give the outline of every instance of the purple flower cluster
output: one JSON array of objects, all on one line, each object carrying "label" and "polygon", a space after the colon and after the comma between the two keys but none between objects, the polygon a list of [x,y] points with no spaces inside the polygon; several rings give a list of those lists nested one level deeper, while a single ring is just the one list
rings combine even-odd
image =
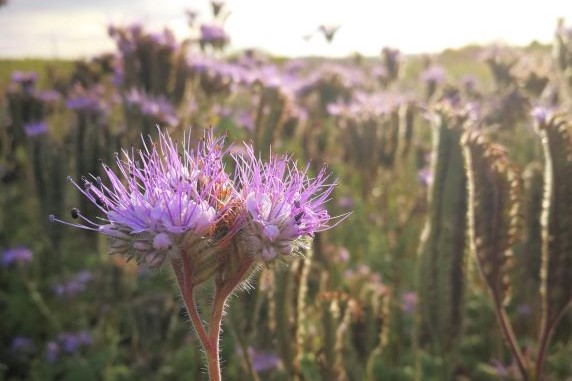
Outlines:
[{"label": "purple flower cluster", "polygon": [[328,176],[324,170],[320,171],[316,177],[310,180],[307,173],[308,167],[303,171],[298,170],[295,163],[291,162],[290,158],[273,158],[267,162],[257,159],[252,149],[248,147],[246,156],[236,157],[238,172],[238,181],[241,185],[240,194],[246,209],[246,217],[244,248],[264,261],[268,262],[280,257],[287,257],[294,253],[299,253],[306,249],[309,242],[301,237],[309,237],[328,226],[324,223],[330,219],[328,213],[323,206],[333,188],[332,184],[327,183]]},{"label": "purple flower cluster", "polygon": [[128,92],[125,98],[127,105],[138,109],[141,114],[148,117],[153,118],[155,122],[159,124],[173,126],[178,124],[178,119],[173,105],[165,98],[160,96],[158,97],[153,97],[135,89]]},{"label": "purple flower cluster", "polygon": [[33,137],[40,136],[46,134],[49,130],[48,126],[45,122],[41,121],[36,121],[38,122],[33,122],[29,123],[24,126],[24,130],[27,136],[29,137]]},{"label": "purple flower cluster", "polygon": [[159,33],[148,33],[144,31],[141,24],[136,23],[126,27],[122,27],[111,25],[108,28],[108,34],[115,42],[121,54],[126,55],[133,54],[142,44],[153,44],[157,50],[175,50],[178,48],[178,44],[172,31],[166,29]]},{"label": "purple flower cluster", "polygon": [[18,84],[26,91],[31,91],[34,87],[36,83],[38,78],[38,74],[36,72],[32,72],[14,71],[11,76],[12,82]]},{"label": "purple flower cluster", "polygon": [[433,83],[438,84],[443,82],[446,78],[445,70],[442,67],[433,65],[424,70],[421,74],[421,80],[427,83]]},{"label": "purple flower cluster", "polygon": [[330,115],[352,120],[360,123],[369,120],[376,120],[398,110],[403,104],[410,100],[406,96],[385,92],[375,93],[371,94],[363,92],[357,92],[354,96],[352,101],[348,103],[340,100],[327,106],[327,110]]},{"label": "purple flower cluster", "polygon": [[81,331],[77,332],[65,332],[58,334],[55,340],[49,341],[46,345],[46,357],[48,361],[53,363],[59,358],[61,354],[73,355],[83,348],[88,347],[92,344],[93,340],[91,334],[86,331]]},{"label": "purple flower cluster", "polygon": [[99,177],[80,185],[72,181],[105,215],[102,224],[96,224],[76,210],[71,214],[82,220],[84,224],[69,224],[74,226],[97,231],[110,237],[111,252],[124,255],[152,267],[157,267],[169,260],[175,260],[188,250],[189,243],[204,242],[215,247],[220,243],[234,240],[234,245],[256,262],[260,260],[268,262],[281,257],[289,257],[302,251],[315,232],[329,228],[331,219],[324,205],[334,186],[324,169],[313,178],[309,178],[308,169],[300,171],[289,157],[273,158],[268,163],[257,159],[250,145],[246,147],[244,155],[232,154],[237,170],[234,178],[224,171],[223,158],[226,154],[223,138],[215,138],[210,132],[199,144],[196,150],[191,149],[189,137],[184,138],[180,151],[167,133],[159,132],[159,141],[141,151],[123,151],[123,156],[117,155],[117,172],[104,164],[104,169],[110,184],[105,186]]},{"label": "purple flower cluster", "polygon": [[66,107],[71,110],[84,113],[93,114],[106,114],[109,110],[109,105],[104,100],[103,95],[103,88],[100,86],[96,86],[89,89],[85,89],[82,87],[75,87],[66,101]]},{"label": "purple flower cluster", "polygon": [[253,368],[258,372],[264,372],[275,368],[279,366],[281,362],[279,356],[274,353],[270,352],[265,352],[257,350],[249,346],[248,350],[252,361]]},{"label": "purple flower cluster", "polygon": [[82,271],[70,279],[64,282],[55,285],[53,288],[54,293],[59,296],[64,297],[72,297],[77,295],[85,290],[87,285],[91,280],[94,276],[88,271]]},{"label": "purple flower cluster", "polygon": [[201,46],[205,46],[209,45],[218,48],[223,48],[229,41],[229,36],[222,27],[217,25],[211,24],[202,24],[200,27],[200,42]]},{"label": "purple flower cluster", "polygon": [[26,264],[31,262],[33,255],[30,249],[23,247],[16,247],[4,251],[0,262],[3,267],[8,267],[19,263]]},{"label": "purple flower cluster", "polygon": [[35,349],[35,346],[33,341],[31,338],[23,336],[15,336],[12,340],[10,348],[13,353],[17,355],[27,355],[33,353]]}]

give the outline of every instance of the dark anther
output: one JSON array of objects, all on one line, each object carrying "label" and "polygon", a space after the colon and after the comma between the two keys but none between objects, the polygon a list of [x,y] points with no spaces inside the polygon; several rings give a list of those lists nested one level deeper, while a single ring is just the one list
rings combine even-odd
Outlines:
[{"label": "dark anther", "polygon": [[73,219],[77,219],[79,216],[80,212],[78,208],[72,208],[70,214],[71,212],[71,216]]}]

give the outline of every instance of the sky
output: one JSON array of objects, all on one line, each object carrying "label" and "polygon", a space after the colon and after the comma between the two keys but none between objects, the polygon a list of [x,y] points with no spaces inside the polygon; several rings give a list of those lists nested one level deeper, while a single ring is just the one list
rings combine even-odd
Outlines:
[{"label": "sky", "polygon": [[[356,52],[370,56],[378,55],[384,46],[396,48],[405,53],[430,53],[471,44],[503,43],[525,45],[535,40],[549,44],[553,37],[557,19],[562,16],[572,26],[572,3],[568,0],[545,0],[541,2],[529,0],[482,0],[476,1],[446,0],[226,0],[225,5],[230,12],[224,24],[231,37],[231,51],[254,47],[279,56],[346,56]],[[0,9],[0,57],[84,58],[113,49],[113,43],[107,35],[107,28],[109,24],[122,25],[139,22],[151,31],[159,31],[166,27],[171,28],[180,39],[188,37],[193,33],[187,25],[186,8],[199,11],[199,21],[212,22],[209,0],[8,0],[8,4]],[[341,26],[330,45],[316,30],[320,24]]]}]

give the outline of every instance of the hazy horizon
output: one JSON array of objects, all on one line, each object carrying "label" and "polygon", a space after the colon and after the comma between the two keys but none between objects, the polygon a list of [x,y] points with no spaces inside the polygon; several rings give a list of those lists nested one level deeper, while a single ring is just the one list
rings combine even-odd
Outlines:
[{"label": "hazy horizon", "polygon": [[[439,52],[448,48],[458,48],[473,44],[482,45],[500,43],[523,46],[532,42],[551,43],[559,16],[572,21],[572,8],[563,1],[545,0],[541,8],[530,2],[484,0],[480,2],[457,2],[450,0],[436,0],[429,2],[406,0],[389,5],[374,1],[362,0],[330,2],[323,0],[308,2],[301,0],[282,1],[272,0],[227,0],[226,7],[231,12],[224,26],[231,37],[230,51],[248,48],[256,48],[278,56],[294,57],[309,56],[343,57],[358,52],[366,56],[376,56],[383,46],[394,47],[408,54]],[[172,29],[178,38],[182,39],[191,35],[185,14],[186,9],[199,10],[199,22],[208,22],[212,19],[208,1],[169,0],[160,4],[151,0],[122,1],[102,0],[75,1],[71,0],[9,0],[7,5],[0,9],[0,58],[79,58],[114,50],[113,41],[106,35],[109,24],[124,25],[139,22],[152,31],[158,31],[166,27]],[[332,43],[328,44],[316,30],[320,24],[337,24],[342,25]]]}]

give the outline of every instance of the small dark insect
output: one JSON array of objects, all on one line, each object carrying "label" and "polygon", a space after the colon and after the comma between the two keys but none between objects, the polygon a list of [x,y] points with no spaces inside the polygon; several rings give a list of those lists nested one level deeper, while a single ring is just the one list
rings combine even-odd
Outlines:
[{"label": "small dark insect", "polygon": [[300,224],[301,220],[302,216],[303,218],[304,212],[305,211],[300,211],[294,218],[297,224]]},{"label": "small dark insect", "polygon": [[77,219],[79,216],[80,212],[78,208],[72,208],[70,212],[71,216],[73,219]]}]

